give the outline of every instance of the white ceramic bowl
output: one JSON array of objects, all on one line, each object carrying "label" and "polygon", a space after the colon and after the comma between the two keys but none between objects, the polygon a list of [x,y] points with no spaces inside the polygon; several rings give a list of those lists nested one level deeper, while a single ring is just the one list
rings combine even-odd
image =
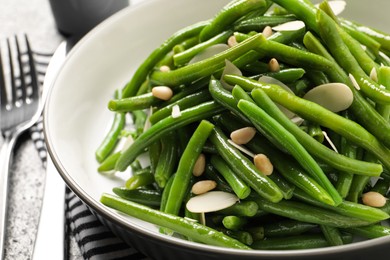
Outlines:
[{"label": "white ceramic bowl", "polygon": [[[371,240],[338,247],[308,250],[282,251],[243,251],[203,245],[159,234],[153,225],[131,218],[126,217],[102,205],[98,200],[103,192],[110,192],[114,186],[120,186],[129,176],[124,172],[110,179],[97,173],[97,163],[94,156],[94,152],[108,125],[111,115],[107,108],[107,102],[112,96],[114,90],[123,86],[143,59],[173,33],[186,26],[212,17],[228,0],[149,0],[119,12],[90,32],[73,48],[54,83],[44,113],[45,136],[50,154],[59,172],[68,185],[96,214],[100,219],[127,242],[133,245],[145,254],[157,259],[170,259],[174,257],[212,259],[222,258],[227,259],[250,259],[317,258],[328,259],[332,257],[356,259],[367,256],[372,257],[390,252],[390,237]],[[344,16],[386,30],[390,20],[388,13],[390,2],[382,0],[350,0]]]}]

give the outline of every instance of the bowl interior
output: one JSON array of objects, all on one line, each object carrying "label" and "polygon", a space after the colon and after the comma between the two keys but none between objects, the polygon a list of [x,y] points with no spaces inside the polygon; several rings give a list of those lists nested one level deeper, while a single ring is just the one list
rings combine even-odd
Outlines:
[{"label": "bowl interior", "polygon": [[[114,90],[122,88],[138,66],[147,56],[153,50],[177,30],[196,22],[208,19],[214,16],[228,0],[149,0],[121,11],[94,29],[77,44],[71,52],[53,84],[45,110],[45,134],[50,154],[58,170],[71,189],[91,207],[98,212],[113,219],[122,225],[161,237],[154,226],[138,220],[126,217],[102,206],[98,201],[103,192],[110,192],[113,187],[122,185],[124,180],[131,176],[129,172],[119,173],[113,177],[109,177],[98,174],[96,170],[98,166],[94,156],[94,152],[107,129],[113,114],[107,110],[107,102],[112,97]],[[379,0],[371,0],[368,8],[367,1],[359,0],[349,0],[346,11],[343,16],[386,31],[389,17],[386,12],[390,6],[390,2]],[[189,243],[184,241],[178,243]]]}]

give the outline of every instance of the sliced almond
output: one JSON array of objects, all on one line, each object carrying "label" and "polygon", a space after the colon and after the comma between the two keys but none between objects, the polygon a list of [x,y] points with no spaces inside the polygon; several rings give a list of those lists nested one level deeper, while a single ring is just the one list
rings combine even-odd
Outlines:
[{"label": "sliced almond", "polygon": [[229,49],[229,46],[226,44],[216,44],[207,48],[193,57],[189,62],[189,64],[195,63],[211,57],[215,55],[228,49]]},{"label": "sliced almond", "polygon": [[378,76],[377,71],[375,67],[374,66],[370,72],[370,77],[373,81],[378,82]]},{"label": "sliced almond", "polygon": [[228,90],[232,90],[234,86],[229,84],[225,82],[224,77],[224,75],[228,74],[233,75],[237,75],[241,76],[242,74],[241,70],[234,65],[231,61],[227,60],[225,60],[225,67],[222,73],[221,79],[220,81],[224,88]]},{"label": "sliced almond", "polygon": [[240,145],[245,144],[246,144],[254,137],[256,133],[256,129],[253,127],[243,127],[245,128],[238,129],[232,132],[230,135],[231,140],[235,143]]},{"label": "sliced almond", "polygon": [[347,85],[340,83],[330,83],[324,84],[315,87],[306,93],[303,97],[304,99],[309,100],[316,103],[333,112],[339,112],[349,108],[353,101],[353,94],[351,90]]},{"label": "sliced almond", "polygon": [[236,195],[229,193],[221,191],[211,191],[201,195],[195,196],[188,200],[186,207],[190,212],[199,213],[203,213],[212,212],[224,209],[229,207],[235,204],[240,199]]},{"label": "sliced almond", "polygon": [[164,100],[168,100],[173,96],[173,92],[172,89],[166,86],[157,86],[152,88],[152,92],[153,96],[159,99]]},{"label": "sliced almond", "polygon": [[360,87],[354,76],[351,74],[349,74],[349,77],[351,82],[355,88],[356,90],[360,90]]},{"label": "sliced almond", "polygon": [[121,149],[121,152],[123,152],[127,150],[134,142],[134,140],[132,136],[130,135],[128,136],[127,136],[126,140],[125,140]]},{"label": "sliced almond", "polygon": [[239,145],[234,142],[230,139],[228,139],[228,143],[232,144],[231,145],[239,150],[245,154],[253,158],[256,155],[250,151],[243,146],[241,145]]},{"label": "sliced almond", "polygon": [[181,116],[181,111],[179,105],[175,105],[172,107],[172,111],[171,114],[172,118],[177,118]]},{"label": "sliced almond", "polygon": [[229,47],[233,47],[233,46],[237,45],[238,42],[237,41],[236,37],[233,35],[229,37],[227,43]]},{"label": "sliced almond", "polygon": [[287,22],[273,27],[271,28],[275,31],[296,31],[305,28],[305,24],[303,21],[295,20],[297,21],[293,21]]},{"label": "sliced almond", "polygon": [[212,190],[216,188],[217,184],[215,181],[211,180],[203,180],[197,182],[193,185],[191,190],[193,194],[198,195],[203,194]]},{"label": "sliced almond", "polygon": [[[341,14],[344,11],[347,4],[345,1],[341,0],[334,0],[332,1],[328,1],[328,3],[334,14],[337,15]],[[317,4],[316,6],[318,9],[319,5],[319,4]]]},{"label": "sliced almond", "polygon": [[364,193],[362,196],[362,201],[365,205],[373,207],[383,207],[386,203],[387,199],[381,194],[377,192],[371,191],[370,192]]}]

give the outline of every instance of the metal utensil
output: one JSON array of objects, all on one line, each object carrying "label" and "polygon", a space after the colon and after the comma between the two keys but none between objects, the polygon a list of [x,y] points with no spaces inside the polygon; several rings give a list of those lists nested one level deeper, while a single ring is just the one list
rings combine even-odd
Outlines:
[{"label": "metal utensil", "polygon": [[[49,156],[48,158],[46,169],[46,176],[43,200],[37,235],[34,247],[33,255],[33,259],[58,259],[56,260],[65,259],[64,242],[64,221],[65,184],[55,168]],[[43,87],[43,97],[47,99],[47,94],[58,72],[66,58],[68,44],[65,40],[59,46],[50,60],[45,76]]]},{"label": "metal utensil", "polygon": [[[41,98],[33,56],[27,36],[23,35],[23,41],[16,36],[12,39],[7,39],[5,47],[6,52],[7,65],[3,65],[3,58],[0,54],[0,123],[1,133],[4,141],[0,153],[0,208],[0,259],[4,258],[4,246],[6,233],[6,229],[8,200],[8,188],[9,170],[13,155],[13,149],[17,139],[21,134],[37,122],[40,116],[41,112],[40,108],[41,104]],[[22,47],[25,47],[26,52],[22,52]]]}]

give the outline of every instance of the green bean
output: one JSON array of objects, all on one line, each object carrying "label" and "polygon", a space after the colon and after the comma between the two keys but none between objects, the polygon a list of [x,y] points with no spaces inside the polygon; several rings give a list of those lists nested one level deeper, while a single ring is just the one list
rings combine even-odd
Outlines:
[{"label": "green bean", "polygon": [[252,201],[245,201],[245,200],[237,203],[227,208],[220,210],[215,213],[225,215],[231,215],[245,217],[251,217],[255,216],[258,211],[258,206],[256,202]]},{"label": "green bean", "polygon": [[318,225],[310,223],[293,220],[289,219],[285,219],[280,221],[269,223],[263,225],[264,235],[266,238],[275,237],[283,237],[288,236],[299,235],[311,230],[318,226]]},{"label": "green bean", "polygon": [[145,126],[145,124],[147,117],[146,113],[142,110],[135,110],[137,111],[132,111],[131,113],[133,117],[133,121],[135,129],[135,136],[132,138],[136,139],[143,131]]},{"label": "green bean", "polygon": [[240,69],[244,72],[246,72],[250,74],[254,74],[265,73],[269,71],[269,65],[266,63],[262,61],[256,60],[256,61],[249,63],[248,63],[243,67]]},{"label": "green bean", "polygon": [[[329,194],[312,178],[307,175],[307,174],[292,157],[287,156],[286,154],[279,151],[266,139],[257,135],[246,145],[255,153],[262,153],[267,155],[276,169],[282,174],[284,178],[297,187],[301,188],[308,194],[317,200],[327,204],[332,204],[333,201]],[[224,126],[230,132],[231,132],[244,126],[240,123],[234,118],[230,116],[228,117],[223,114],[218,118],[218,122]]]},{"label": "green bean", "polygon": [[[118,138],[125,124],[125,115],[122,113],[115,113],[110,130],[108,131],[99,146],[96,150],[95,152],[95,156],[98,162],[102,163],[105,158],[112,152],[116,145],[118,141]],[[117,93],[116,96],[118,96]]]},{"label": "green bean", "polygon": [[365,176],[354,176],[352,182],[351,187],[346,198],[349,201],[357,203],[364,189],[369,181],[369,177]]},{"label": "green bean", "polygon": [[135,190],[124,188],[126,187],[115,187],[114,189],[113,187],[113,192],[120,197],[124,199],[139,203],[147,206],[154,207],[159,207],[161,202],[161,193],[155,190],[145,189],[135,189]]},{"label": "green bean", "polygon": [[[350,187],[352,186],[353,178],[354,178],[353,174],[352,174],[348,172],[339,172],[338,177],[336,184],[336,187],[340,194],[342,198],[346,198],[349,193]],[[359,151],[358,147],[354,144],[345,139],[344,137],[340,137],[340,153],[350,158],[357,159],[361,159],[359,158],[358,157],[358,151]],[[353,119],[352,115],[347,111],[345,111],[344,113],[343,111],[343,116],[349,119]]]},{"label": "green bean", "polygon": [[235,173],[239,176],[254,190],[261,196],[265,198],[270,201],[276,202],[281,200],[284,197],[278,186],[271,180],[266,176],[259,172],[252,162],[251,162],[227,141],[227,138],[220,129],[216,127],[213,131],[210,137],[211,142],[215,145],[220,155]]},{"label": "green bean", "polygon": [[388,146],[390,145],[390,135],[386,134],[390,132],[390,126],[389,122],[382,117],[358,90],[352,85],[350,80],[343,70],[336,62],[332,56],[328,53],[324,46],[311,34],[307,33],[305,36],[304,41],[309,49],[320,55],[325,57],[329,60],[334,64],[333,70],[327,72],[331,78],[337,82],[341,82],[349,86],[353,93],[354,99],[352,104],[349,109],[351,110],[358,121],[367,129]]},{"label": "green bean", "polygon": [[323,57],[316,54],[298,49],[272,40],[266,38],[261,34],[257,38],[258,45],[257,43],[254,50],[258,51],[260,53],[267,53],[267,55],[275,58],[279,61],[282,61],[298,67],[306,68],[314,70],[322,70],[326,72],[332,69],[333,65],[330,61]]},{"label": "green bean", "polygon": [[390,235],[390,228],[387,226],[385,226],[377,224],[378,225],[373,225],[361,227],[357,227],[351,228],[346,229],[346,231],[363,237],[372,239]]},{"label": "green bean", "polygon": [[[311,80],[309,81],[308,79],[304,78],[300,79],[293,83],[288,85],[295,95],[299,96],[303,96],[307,91],[310,88],[311,84],[318,85],[319,85],[325,82],[326,81],[320,81],[322,82],[318,84]],[[320,76],[316,78],[320,80],[321,80],[322,77]],[[326,82],[328,82],[327,80]]]},{"label": "green bean", "polygon": [[239,241],[244,244],[249,246],[253,243],[253,239],[252,235],[248,232],[239,230],[240,231],[235,231],[223,228],[218,228],[216,229],[230,237]]},{"label": "green bean", "polygon": [[245,228],[245,231],[249,232],[251,234],[253,241],[256,241],[264,239],[264,228],[261,226],[255,226],[253,227],[249,227]]},{"label": "green bean", "polygon": [[316,32],[318,32],[318,26],[315,18],[316,14],[316,9],[310,1],[302,0],[273,0],[273,2],[284,8],[288,11],[293,14],[299,19],[300,19],[305,22],[307,28],[312,30]]},{"label": "green bean", "polygon": [[384,196],[386,196],[389,190],[390,186],[390,179],[386,178],[382,178],[384,179],[378,179],[373,188],[372,187],[372,191],[378,192]]},{"label": "green bean", "polygon": [[[381,143],[369,132],[364,128],[355,122],[338,115],[325,109],[320,105],[298,97],[290,93],[278,86],[270,84],[265,84],[248,79],[244,77],[231,75],[226,75],[225,80],[230,84],[238,84],[246,90],[249,91],[253,89],[252,95],[256,96],[259,91],[254,88],[262,88],[272,100],[282,105],[288,109],[298,114],[302,117],[316,123],[331,129],[349,140],[370,151],[376,155],[386,167],[390,167],[390,153],[388,148],[387,148]],[[365,166],[361,165],[357,167],[352,167],[343,170],[348,171],[353,171],[357,174],[356,169],[363,169],[368,166],[372,170],[367,170],[365,174],[369,176],[379,176],[382,171],[381,165],[362,162],[357,160],[349,160],[350,163],[355,162],[356,166],[361,163],[366,165]],[[337,164],[331,161],[327,162],[336,168]],[[319,151],[317,148],[311,152]],[[309,145],[304,147],[309,150]],[[321,157],[322,161],[327,157]],[[295,129],[289,128],[290,132]],[[346,160],[345,156],[343,160]]]},{"label": "green bean", "polygon": [[324,141],[324,134],[321,128],[318,124],[314,124],[310,122],[308,122],[307,125],[307,133],[316,140],[321,143]]},{"label": "green bean", "polygon": [[157,165],[158,163],[161,152],[162,147],[161,144],[161,140],[159,139],[150,144],[148,148],[148,152],[151,168],[152,173],[155,174]]},{"label": "green bean", "polygon": [[250,19],[246,19],[239,22],[234,26],[234,31],[242,32],[246,33],[251,31],[255,31],[260,32],[267,26],[274,26],[288,22],[296,19],[294,16],[290,15],[274,15],[270,16],[258,16]]},{"label": "green bean", "polygon": [[220,156],[216,155],[212,155],[210,162],[214,167],[224,178],[233,190],[237,197],[241,199],[245,199],[250,194],[251,190],[249,186],[230,168]]},{"label": "green bean", "polygon": [[341,24],[345,29],[346,25],[351,27],[355,30],[369,36],[380,44],[381,49],[388,50],[390,50],[390,35],[387,34],[379,30],[371,28],[367,26],[362,25],[354,21],[354,22],[345,19],[341,19]]},{"label": "green bean", "polygon": [[[161,196],[160,211],[164,212],[165,210],[166,205],[168,197],[169,197],[169,193],[174,179],[175,174],[171,175],[166,184],[164,188]],[[163,231],[163,229],[160,229],[160,231]]]},{"label": "green bean", "polygon": [[[297,140],[297,139],[274,119],[270,116],[262,109],[256,105],[245,100],[240,100],[238,104],[239,109],[245,114],[247,115],[257,129],[262,132],[265,132],[270,135],[283,147],[289,151],[289,152],[299,163],[321,186],[325,188],[334,201],[334,205],[338,205],[341,201],[341,198],[331,183],[322,170],[313,158],[301,144]],[[261,89],[257,89],[259,93],[260,93]]]},{"label": "green bean", "polygon": [[209,85],[209,91],[214,100],[240,118],[240,119],[249,124],[251,124],[249,120],[246,117],[237,107],[237,101],[233,96],[231,92],[223,88],[222,84],[218,80],[214,79],[211,79]]},{"label": "green bean", "polygon": [[387,200],[386,204],[382,207],[380,209],[385,212],[385,213],[390,214],[390,200]]},{"label": "green bean", "polygon": [[120,99],[113,99],[109,101],[108,106],[109,110],[119,112],[127,112],[137,110],[146,109],[152,106],[154,106],[158,104],[161,100],[155,97],[154,96],[151,92],[149,92],[138,96],[134,96]]},{"label": "green bean", "polygon": [[227,50],[220,53],[211,57],[195,63],[167,72],[156,71],[152,73],[151,78],[152,81],[162,85],[175,86],[191,82],[204,77],[208,77],[218,70],[223,68],[225,65],[225,60],[227,59],[232,61],[238,58],[247,52],[253,49],[257,43],[259,35],[256,35],[232,47]]},{"label": "green bean", "polygon": [[344,22],[346,21],[341,19],[340,24],[344,30],[361,44],[365,46],[371,51],[375,54],[378,55],[381,45],[379,42],[370,36],[363,32],[358,30],[348,22]]},{"label": "green bean", "polygon": [[272,174],[268,176],[270,177],[269,178],[275,182],[281,190],[283,194],[284,199],[291,199],[292,195],[293,197],[293,192],[295,188],[295,186],[291,185],[280,173],[274,170]]},{"label": "green bean", "polygon": [[151,88],[151,83],[149,79],[146,79],[141,85],[137,91],[135,95],[137,96],[142,95],[148,92]]},{"label": "green bean", "polygon": [[127,189],[132,190],[149,185],[153,183],[154,181],[154,177],[151,171],[149,170],[132,176],[126,181],[125,185]]},{"label": "green bean", "polygon": [[320,225],[321,230],[325,238],[330,246],[336,246],[343,245],[344,243],[340,232],[338,228],[328,226],[324,225]]},{"label": "green bean", "polygon": [[115,113],[112,125],[109,131],[104,138],[104,139],[97,149],[95,153],[97,161],[101,164],[113,150],[117,144],[119,135],[123,128],[125,124],[125,115],[122,113]]},{"label": "green bean", "polygon": [[265,0],[239,0],[229,4],[223,7],[216,16],[212,19],[211,23],[204,27],[200,33],[200,40],[204,41],[216,35],[230,27],[233,22],[237,20],[244,15],[252,11],[262,9],[267,7],[267,4]]},{"label": "green bean", "polygon": [[214,145],[209,142],[206,142],[202,149],[203,153],[213,154],[217,154],[218,153]]},{"label": "green bean", "polygon": [[236,231],[240,230],[248,223],[248,219],[244,218],[246,217],[230,216],[225,216],[222,221],[224,227],[230,230]]},{"label": "green bean", "polygon": [[[254,249],[265,250],[289,250],[306,249],[326,247],[330,246],[327,240],[321,235],[312,234],[314,235],[301,235],[283,238],[273,238],[262,240],[256,241],[250,246]],[[342,235],[344,243],[352,243],[352,236],[347,234]]]},{"label": "green bean", "polygon": [[157,62],[169,52],[170,52],[173,47],[184,40],[189,38],[200,33],[200,31],[210,22],[206,21],[207,22],[200,22],[189,26],[183,29],[176,32],[169,38],[160,46],[151,53],[140,66],[139,66],[129,82],[125,86],[122,91],[122,97],[134,96],[137,92],[140,86],[145,80],[150,72],[154,67]]},{"label": "green bean", "polygon": [[134,161],[137,156],[147,147],[152,143],[157,140],[166,133],[170,131],[174,130],[186,125],[211,116],[219,113],[224,109],[213,101],[209,101],[211,102],[206,102],[194,107],[181,111],[181,116],[178,118],[174,118],[170,116],[164,119],[153,125],[147,130],[138,137],[131,146],[122,153],[118,160],[116,164],[116,169],[119,171],[123,171],[127,168],[130,163]]},{"label": "green bean", "polygon": [[232,34],[234,32],[230,31],[226,31],[220,33],[209,39],[194,46],[193,47],[176,54],[173,56],[174,64],[179,67],[184,65],[190,61],[194,56],[203,51],[209,47],[220,43],[226,43],[228,39]]},{"label": "green bean", "polygon": [[288,200],[283,200],[277,203],[270,202],[258,196],[250,198],[254,200],[258,203],[260,209],[278,215],[292,219],[305,222],[323,225],[328,225],[334,227],[338,227],[342,228],[347,227],[354,227],[367,225],[374,222],[368,221],[348,216],[341,215],[332,211],[318,207],[313,206],[299,202]]},{"label": "green bean", "polygon": [[97,170],[100,173],[106,173],[111,172],[115,170],[115,165],[117,161],[121,155],[121,152],[117,152],[110,154],[99,166]]},{"label": "green bean", "polygon": [[333,207],[326,204],[313,199],[306,194],[300,189],[294,189],[294,197],[306,203],[332,211],[342,215],[354,218],[358,218],[364,220],[368,222],[375,223],[389,218],[389,215],[385,212],[383,210],[356,203],[344,200],[343,202],[336,207]]},{"label": "green bean", "polygon": [[211,97],[207,89],[194,93],[180,99],[175,102],[168,105],[158,110],[149,117],[149,121],[153,124],[154,124],[170,115],[171,115],[173,106],[177,105],[182,110],[210,100],[212,98]]},{"label": "green bean", "polygon": [[214,125],[207,121],[203,120],[201,122],[193,134],[189,142],[180,159],[176,174],[171,187],[165,208],[164,212],[174,214],[178,214],[191,178],[193,168],[201,152],[203,146],[214,127]]},{"label": "green bean", "polygon": [[201,90],[207,88],[209,82],[209,78],[202,78],[190,84],[181,86],[177,89],[177,93],[174,94],[171,99],[164,102],[158,107],[160,109],[173,103],[189,95],[196,93]]},{"label": "green bean", "polygon": [[283,69],[277,72],[269,72],[258,75],[251,77],[256,79],[262,76],[267,76],[272,77],[286,84],[295,82],[296,81],[302,78],[302,77],[306,72],[304,69],[300,68],[290,68],[286,69]]},{"label": "green bean", "polygon": [[197,241],[212,245],[226,247],[242,249],[250,249],[249,247],[234,239],[206,226],[197,223],[174,215],[161,212],[133,202],[129,201],[107,194],[103,194],[100,200],[103,204],[109,207],[120,211],[124,213],[142,220],[164,227],[171,229],[183,235],[191,238]]},{"label": "green bean", "polygon": [[[361,89],[365,95],[374,101],[382,103],[390,103],[390,91],[388,91],[369,78],[360,66],[356,58],[361,59],[360,65],[364,64],[370,64],[365,69],[370,71],[374,67],[368,62],[371,59],[358,56],[364,53],[359,43],[356,43],[348,37],[347,37],[345,32],[338,30],[337,26],[332,19],[319,9],[317,17],[319,25],[321,37],[324,41],[337,61],[344,70],[354,76]],[[341,59],[340,55],[343,55]]]},{"label": "green bean", "polygon": [[224,180],[222,176],[220,176],[219,172],[209,163],[207,163],[205,168],[205,172],[203,174],[206,179],[214,180],[217,184],[217,185],[216,189],[219,190],[231,193],[233,193],[233,191],[229,184]]},{"label": "green bean", "polygon": [[155,170],[154,174],[154,178],[156,183],[160,188],[164,188],[167,182],[170,177],[174,172],[176,165],[177,161],[178,147],[175,134],[171,132],[165,135],[161,140],[161,146],[162,146],[160,155]]},{"label": "green bean", "polygon": [[[371,105],[351,83],[350,79],[338,65],[333,62],[332,68],[325,73],[335,82],[341,82],[349,86],[353,92],[354,96],[354,100],[350,108],[353,112],[357,119],[362,124],[379,139],[387,145],[390,146],[390,126],[389,122],[383,119]],[[318,25],[316,19],[316,10],[309,1],[295,0],[275,0],[274,2],[282,6],[304,21],[308,28],[318,33],[319,34]],[[324,54],[320,55],[324,57]]]},{"label": "green bean", "polygon": [[[377,69],[378,83],[387,88],[388,89],[390,89],[390,67],[385,66],[381,66],[381,67]],[[377,104],[376,108],[378,112],[382,115],[385,120],[389,121],[390,117],[390,106],[389,104],[385,105],[381,104]]]}]

